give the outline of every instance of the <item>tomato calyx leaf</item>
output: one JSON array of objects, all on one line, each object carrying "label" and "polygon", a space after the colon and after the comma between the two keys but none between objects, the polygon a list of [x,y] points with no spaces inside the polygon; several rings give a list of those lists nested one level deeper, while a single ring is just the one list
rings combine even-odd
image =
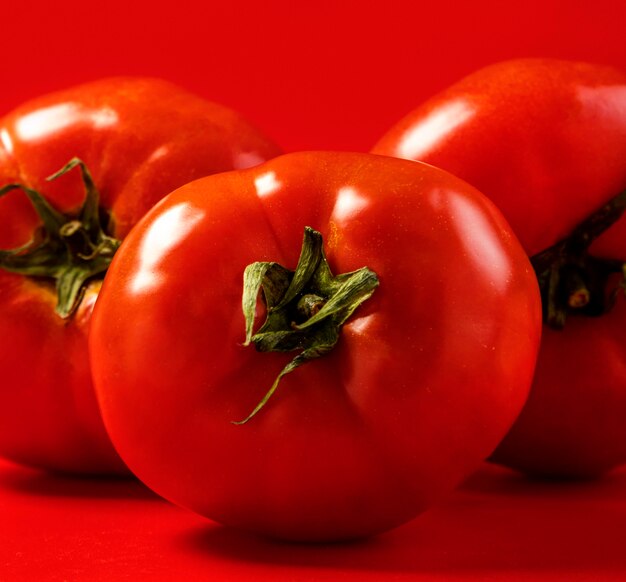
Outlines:
[{"label": "tomato calyx leaf", "polygon": [[[266,394],[249,415],[243,421],[232,421],[236,425],[246,424],[263,408],[276,390],[282,378],[300,366],[330,352],[339,340],[341,328],[359,306],[373,294],[379,283],[376,273],[365,267],[355,271],[334,276],[324,254],[322,234],[310,227],[305,227],[301,254],[295,272],[273,262],[255,262],[245,269],[242,302],[246,325],[245,347],[253,343],[258,352],[287,352],[301,350],[281,371]],[[261,290],[266,309],[266,320],[255,334],[254,330],[257,298]]]},{"label": "tomato calyx leaf", "polygon": [[23,184],[13,183],[0,188],[0,198],[13,190],[21,190],[26,194],[42,223],[32,240],[23,246],[9,250],[0,250],[0,268],[11,272],[33,277],[53,279],[56,285],[57,301],[55,312],[63,319],[70,317],[79,304],[88,281],[106,271],[121,241],[107,235],[104,230],[100,214],[99,193],[85,164],[79,158],[73,158],[67,165],[46,180],[56,180],[78,166],[80,170],[86,194],[82,205],[75,216],[66,215],[58,211],[38,192]]},{"label": "tomato calyx leaf", "polygon": [[[601,316],[611,310],[620,287],[626,290],[626,262],[589,256],[589,248],[593,241],[619,220],[626,210],[626,190],[610,201],[578,225],[569,236],[543,251],[531,257],[531,263],[536,273],[541,292],[544,323],[555,330],[563,329],[568,315],[575,314],[593,317]],[[622,273],[622,281],[617,288],[607,293],[608,279],[614,273]]]}]

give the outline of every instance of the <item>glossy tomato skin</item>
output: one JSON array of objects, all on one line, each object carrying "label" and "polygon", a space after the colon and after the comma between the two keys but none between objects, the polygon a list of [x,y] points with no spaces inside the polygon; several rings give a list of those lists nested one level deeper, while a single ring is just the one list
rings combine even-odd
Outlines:
[{"label": "glossy tomato skin", "polygon": [[[531,257],[571,234],[573,228],[626,188],[626,74],[605,66],[547,60],[519,60],[493,65],[470,76],[423,104],[390,130],[374,148],[373,152],[428,162],[449,171],[477,187],[499,207]],[[528,403],[514,427],[493,457],[496,461],[530,473],[554,476],[588,477],[597,475],[626,462],[626,374],[626,315],[623,294],[619,294],[614,310],[596,319],[570,315],[562,331],[545,328],[533,387]],[[590,255],[622,260],[626,259],[626,221],[622,218],[591,245]]]},{"label": "glossy tomato skin", "polygon": [[[496,209],[472,187],[431,166],[365,154],[313,152],[285,155],[248,171],[227,173],[192,182],[171,194],[136,226],[114,259],[94,313],[90,349],[95,383],[106,426],[119,453],[138,477],[162,496],[221,523],[285,539],[315,541],[349,539],[383,531],[411,519],[468,474],[492,451],[521,409],[531,380],[540,329],[540,304],[533,272],[523,251]],[[305,225],[321,231],[332,272],[343,273],[367,266],[378,274],[380,285],[345,325],[334,351],[286,375],[268,405],[245,425],[232,424],[248,416],[293,354],[261,353],[242,345],[245,337],[241,300],[244,267],[256,261],[276,261],[292,270],[297,263]]]},{"label": "glossy tomato skin", "polygon": [[[208,174],[253,165],[278,154],[277,147],[233,111],[204,100],[161,80],[118,78],[96,82],[39,98],[22,106],[0,119],[0,185],[17,181],[41,192],[60,212],[76,210],[86,196],[77,170],[50,183],[44,180],[76,156],[86,163],[100,192],[102,212],[109,217],[108,234],[121,239],[151,206],[173,189],[189,181]],[[87,348],[87,338],[93,306],[100,288],[100,281],[91,282],[75,314],[65,321],[54,313],[56,300],[53,284],[0,270],[0,367],[2,371],[0,393],[0,454],[16,461],[43,468],[78,473],[124,473],[128,471],[110,443],[100,417],[91,382]],[[40,222],[23,194],[14,192],[0,199],[0,248],[14,248],[29,242]]]}]

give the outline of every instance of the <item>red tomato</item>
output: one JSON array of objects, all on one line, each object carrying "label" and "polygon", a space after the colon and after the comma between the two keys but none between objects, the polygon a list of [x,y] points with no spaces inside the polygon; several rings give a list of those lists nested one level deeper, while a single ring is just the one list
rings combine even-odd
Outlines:
[{"label": "red tomato", "polygon": [[[619,218],[624,202],[615,198],[626,189],[626,75],[611,68],[589,64],[543,60],[523,60],[500,63],[473,74],[422,105],[389,131],[372,150],[377,153],[424,161],[450,171],[483,191],[501,210],[537,266],[548,249],[554,259],[564,247],[553,247],[560,242],[572,246],[599,216],[599,210],[612,199],[615,224],[603,231],[610,222],[604,221],[592,236],[593,242],[582,242],[576,253],[565,252],[537,273],[554,272],[560,280],[552,286],[562,304],[556,313],[548,299],[548,280],[544,289],[546,319],[536,375],[528,404],[493,458],[498,462],[532,473],[557,476],[594,476],[626,462],[626,304],[621,292],[611,310],[610,296],[619,283],[611,278],[599,286],[595,280],[598,270],[619,271],[626,256],[626,220]],[[567,270],[575,270],[577,291],[564,288],[575,282]]]},{"label": "red tomato", "polygon": [[[203,100],[160,80],[119,78],[85,85],[37,99],[15,110],[0,121],[0,185],[16,182],[39,191],[57,211],[75,216],[86,195],[78,170],[50,182],[44,180],[76,155],[86,164],[100,193],[100,206],[93,213],[107,235],[121,240],[138,219],[165,194],[188,181],[215,172],[251,166],[277,154],[277,148],[232,110]],[[0,269],[0,366],[3,372],[0,393],[0,454],[19,462],[56,470],[91,473],[123,472],[127,470],[111,445],[100,418],[90,378],[87,348],[87,336],[92,308],[100,287],[102,273],[88,279],[79,294],[84,293],[70,317],[62,318],[54,312],[58,298],[52,278],[33,277]],[[44,238],[38,231],[41,221],[25,195],[14,191],[0,199],[0,249],[12,249],[33,240],[32,248]],[[15,255],[1,251],[0,260],[2,267],[24,261],[23,253]],[[53,260],[59,243],[45,260]],[[76,259],[81,265],[90,262]]]},{"label": "red tomato", "polygon": [[[409,520],[467,475],[493,450],[523,406],[531,377],[541,324],[538,290],[528,259],[497,210],[475,190],[451,175],[429,166],[365,154],[301,153],[279,157],[254,169],[223,174],[192,182],[168,196],[130,233],[113,262],[94,313],[90,345],[95,384],[106,426],[118,451],[137,476],[162,496],[219,522],[281,538],[301,540],[337,540],[374,534]],[[304,261],[298,258],[306,226],[321,234],[325,253],[337,281],[373,272],[379,284],[365,290],[353,283],[363,302],[348,308],[322,286],[317,270],[299,278]],[[296,359],[325,353],[285,375],[264,407],[243,425],[239,424],[261,401],[294,354],[262,352],[264,339],[304,350]],[[259,286],[249,279],[259,261],[283,265],[263,285],[272,326],[257,330],[267,309],[259,302],[255,323],[254,298]],[[298,314],[290,301],[282,307],[279,299],[295,294],[295,299],[317,295],[308,314]],[[248,324],[258,350],[246,345],[246,320],[242,312],[243,271],[247,273]],[[332,304],[346,324],[327,329]],[[287,283],[301,281],[291,292]]]}]

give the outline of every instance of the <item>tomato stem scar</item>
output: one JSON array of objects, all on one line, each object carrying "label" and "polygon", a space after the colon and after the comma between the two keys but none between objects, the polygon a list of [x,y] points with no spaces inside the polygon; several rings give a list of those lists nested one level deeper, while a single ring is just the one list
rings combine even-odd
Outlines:
[{"label": "tomato stem scar", "polygon": [[[246,339],[244,345],[248,346],[252,343],[259,352],[278,352],[301,351],[280,372],[269,390],[249,415],[243,421],[232,421],[238,425],[245,424],[263,408],[276,390],[281,379],[301,365],[329,353],[338,342],[341,328],[359,306],[371,297],[379,283],[376,273],[365,267],[352,272],[333,276],[324,253],[322,234],[309,227],[305,227],[301,254],[295,272],[273,262],[257,262],[250,265],[244,270],[242,305],[246,326]],[[257,298],[260,290],[267,309],[267,319],[257,332],[253,331]]]}]

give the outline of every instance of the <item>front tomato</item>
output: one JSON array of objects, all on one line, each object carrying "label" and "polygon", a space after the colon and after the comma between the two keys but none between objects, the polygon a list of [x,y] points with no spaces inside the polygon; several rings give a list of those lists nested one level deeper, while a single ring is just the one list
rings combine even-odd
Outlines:
[{"label": "front tomato", "polygon": [[376,145],[373,152],[428,162],[451,172],[477,187],[497,205],[513,228],[533,262],[542,285],[546,323],[533,386],[527,406],[493,458],[499,462],[530,473],[553,476],[589,477],[600,474],[626,462],[626,300],[619,288],[626,252],[626,219],[620,218],[626,205],[626,75],[612,68],[589,64],[546,60],[522,60],[500,63],[474,73],[422,105],[391,129]]},{"label": "front tomato", "polygon": [[[91,313],[108,262],[119,242],[139,218],[165,194],[188,181],[215,172],[250,166],[276,155],[278,149],[233,111],[199,98],[163,81],[119,78],[97,82],[46,96],[26,104],[0,120],[0,186],[19,183],[39,209],[39,217],[25,194],[5,188],[0,203],[0,262],[0,454],[16,461],[48,469],[90,473],[126,472],[102,425],[92,387],[87,350],[87,337]],[[45,179],[77,156],[85,165],[50,182]],[[94,188],[84,167],[92,173]],[[81,181],[80,168],[87,184]]]},{"label": "front tomato", "polygon": [[[94,313],[90,346],[95,385],[106,426],[120,455],[144,482],[166,498],[220,522],[277,537],[300,540],[338,540],[380,532],[409,520],[467,475],[493,450],[523,406],[531,378],[540,330],[540,300],[530,264],[499,212],[471,186],[430,166],[365,154],[301,153],[281,157],[250,170],[221,174],[187,184],[163,200],[130,234],[115,257]],[[264,301],[254,299],[262,286]]]}]

